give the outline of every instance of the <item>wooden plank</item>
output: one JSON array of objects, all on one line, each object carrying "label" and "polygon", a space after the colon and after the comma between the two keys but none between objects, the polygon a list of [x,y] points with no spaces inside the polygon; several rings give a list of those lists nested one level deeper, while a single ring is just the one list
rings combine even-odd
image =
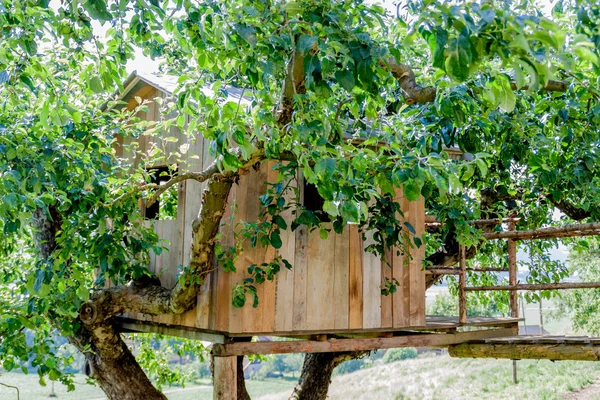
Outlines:
[{"label": "wooden plank", "polygon": [[[396,291],[392,296],[393,327],[398,328],[410,326],[410,304],[411,300],[410,275],[410,257],[402,249],[394,248],[394,253],[392,258],[393,270],[392,274],[397,283],[397,287]],[[396,189],[395,201],[399,203],[404,216],[397,215],[400,221],[404,221],[408,222],[411,211],[411,204],[404,195],[402,189]],[[405,228],[403,231],[403,240],[412,240],[411,235],[409,230]]]},{"label": "wooden plank", "polygon": [[[381,295],[381,328],[391,328],[393,325],[393,310],[392,297],[394,297],[391,294],[387,295]],[[393,265],[393,249],[386,249],[385,258],[387,260],[381,260],[381,273],[382,285],[384,285],[386,278],[390,280],[392,279]],[[422,326],[426,323],[423,321]]]},{"label": "wooden plank", "polygon": [[[226,272],[219,269],[219,281],[221,278],[228,280],[230,287],[227,296],[227,309],[218,310],[217,313],[225,312],[229,312],[229,332],[243,332],[245,324],[244,318],[245,314],[243,309],[233,307],[231,303],[232,299],[232,295],[231,291],[236,284],[241,283],[245,276],[247,276],[247,268],[249,265],[247,262],[248,252],[253,252],[248,243],[244,243],[242,247],[244,252],[239,256],[235,264],[236,272]],[[235,203],[237,208],[237,214],[234,219],[234,227],[240,222],[246,220],[249,190],[250,174],[240,176],[236,189]],[[223,296],[223,292],[219,290],[219,297]]]},{"label": "wooden plank", "polygon": [[[295,251],[293,268],[294,272],[293,318],[292,324],[295,331],[302,331],[306,330],[306,304],[308,257],[308,235],[306,226],[299,226],[295,232]],[[304,182],[301,173],[299,172],[298,180],[300,201],[303,202]]]},{"label": "wooden plank", "polygon": [[439,347],[467,342],[471,340],[515,335],[515,328],[496,329],[449,333],[434,333],[387,337],[373,338],[340,339],[321,341],[308,340],[288,341],[239,342],[213,345],[212,351],[214,355],[225,356],[232,356],[258,354],[314,353],[348,351],[362,351],[391,348],[406,347]]},{"label": "wooden plank", "polygon": [[467,323],[467,317],[466,288],[466,249],[464,245],[459,245],[459,258],[460,270],[461,272],[459,276],[459,323]]},{"label": "wooden plank", "polygon": [[237,357],[214,357],[213,364],[214,368],[213,391],[213,400],[237,400]]},{"label": "wooden plank", "polygon": [[[267,281],[262,284],[263,288],[263,296],[260,300],[262,309],[262,320],[260,326],[261,330],[274,331],[275,327],[275,315],[277,283],[278,277],[278,273],[273,281]],[[269,187],[266,183],[276,184],[279,171],[273,169],[273,166],[277,163],[274,161],[269,161],[262,166],[266,169],[266,177],[261,188],[260,195],[266,193]],[[277,250],[271,246],[266,247],[268,248],[262,248],[263,259],[259,262],[272,262],[275,258],[277,254]]]},{"label": "wooden plank", "polygon": [[154,333],[164,335],[180,337],[197,340],[208,341],[214,343],[225,343],[225,336],[221,334],[185,327],[152,323],[153,322],[141,322],[136,319],[119,317],[115,317],[115,323],[121,332]]},{"label": "wooden plank", "polygon": [[334,260],[334,295],[333,299],[334,307],[334,329],[348,329],[349,323],[349,249],[350,245],[349,240],[349,228],[347,225],[340,235],[332,233],[335,241],[334,248],[335,253]]},{"label": "wooden plank", "polygon": [[596,361],[600,361],[600,346],[595,346],[587,344],[527,344],[511,343],[507,344],[499,343],[490,344],[480,343],[465,343],[454,345],[449,347],[449,353],[452,357],[467,358],[491,358],[516,359],[538,359],[561,360]]},{"label": "wooden plank", "polygon": [[[410,326],[420,325],[425,323],[425,316],[426,302],[425,295],[426,289],[425,274],[423,266],[423,261],[425,257],[425,243],[422,239],[422,244],[419,248],[415,245],[411,252],[412,257],[410,264],[410,322]],[[419,200],[411,203],[411,223],[415,230],[415,236],[421,240],[424,233],[424,227],[425,211],[424,200],[421,196]]]},{"label": "wooden plank", "polygon": [[363,247],[361,235],[356,224],[348,225],[349,231],[349,329],[362,328],[363,320],[363,267],[362,263]]},{"label": "wooden plank", "polygon": [[[381,327],[381,264],[381,259],[372,253],[363,250],[363,328],[376,328]],[[366,232],[366,239],[363,246],[365,248],[371,244],[375,243],[373,236],[373,232]]]},{"label": "wooden plank", "polygon": [[[277,282],[275,306],[275,314],[274,331],[293,331],[294,287],[294,282],[295,262],[294,257],[295,253],[296,235],[291,229],[291,224],[294,218],[291,207],[280,214],[288,226],[288,229],[281,231],[282,247],[278,250],[278,254],[292,265],[292,269],[287,269],[283,264],[277,278]],[[291,190],[284,194],[286,205],[294,201],[295,193]],[[292,188],[296,186],[295,181],[289,183]]]},{"label": "wooden plank", "polygon": [[332,235],[323,241],[320,237],[319,229],[308,234],[308,245],[307,292],[307,330],[334,329],[334,300],[333,296],[334,288],[334,279],[335,239]]}]

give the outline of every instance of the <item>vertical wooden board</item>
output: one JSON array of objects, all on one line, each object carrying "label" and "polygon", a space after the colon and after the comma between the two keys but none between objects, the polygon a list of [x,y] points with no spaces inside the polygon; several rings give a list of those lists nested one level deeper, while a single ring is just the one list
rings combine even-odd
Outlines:
[{"label": "vertical wooden board", "polygon": [[292,323],[294,331],[305,331],[307,327],[306,315],[307,317],[307,306],[306,302],[307,290],[308,256],[308,236],[306,226],[299,226],[295,232],[295,249],[293,269],[294,277],[293,302],[293,321]]},{"label": "vertical wooden board", "polygon": [[[282,246],[276,253],[293,265],[291,270],[287,269],[284,265],[281,265],[281,269],[277,276],[275,307],[274,313],[275,313],[274,332],[285,332],[293,330],[294,281],[295,263],[294,257],[295,249],[295,234],[291,229],[291,224],[294,218],[291,208],[280,214],[287,224],[288,229],[281,231]],[[293,191],[284,194],[287,203],[293,200],[294,195]],[[290,186],[295,184],[293,181]]]},{"label": "vertical wooden board", "polygon": [[[410,326],[425,326],[425,273],[422,262],[425,256],[425,247],[424,243],[419,247],[415,246],[411,251],[411,258],[409,271],[410,275]],[[421,238],[424,231],[424,220],[425,216],[424,203],[424,198],[418,200],[410,203],[410,223],[414,228],[416,233],[414,237]]]},{"label": "vertical wooden board", "polygon": [[[267,165],[263,163],[259,169],[247,175],[246,187],[247,193],[244,201],[245,205],[244,213],[242,213],[242,201],[238,195],[239,203],[240,217],[243,221],[252,222],[258,221],[260,209],[260,203],[259,196],[263,194],[266,190],[265,183],[267,176]],[[262,327],[264,305],[254,308],[252,307],[251,298],[241,310],[242,314],[242,323],[241,332],[262,332]],[[242,275],[237,282],[241,282],[248,275],[247,268],[254,264],[259,265],[265,260],[267,248],[260,247],[259,242],[254,249],[247,240],[243,248],[245,249],[244,256],[239,257],[245,261],[242,267]],[[265,288],[265,284],[255,285],[259,301],[263,304]]]},{"label": "vertical wooden board", "polygon": [[363,244],[361,236],[357,225],[349,225],[349,313],[349,329],[362,329],[363,319]]},{"label": "vertical wooden board", "polygon": [[[379,328],[381,325],[381,294],[380,290],[381,282],[381,258],[370,252],[363,250],[363,329],[374,328]],[[365,241],[363,247],[365,248],[374,242],[373,236],[373,232],[367,232]]]},{"label": "vertical wooden board", "polygon": [[185,322],[185,326],[193,326],[199,328],[205,329],[209,329],[209,317],[211,305],[210,303],[211,295],[210,291],[212,286],[211,282],[212,274],[208,274],[205,279],[200,289],[200,293],[197,297],[197,301],[195,309],[190,310],[191,314],[194,318],[193,324],[189,325],[189,321],[186,317]]},{"label": "vertical wooden board", "polygon": [[[278,276],[276,275],[274,281],[267,281],[263,283],[264,288],[263,293],[263,297],[260,301],[262,309],[262,317],[261,332],[273,332],[275,328],[275,320],[276,294],[278,280]],[[277,163],[274,161],[269,161],[263,165],[266,167],[266,183],[275,184],[277,181],[278,171],[273,169],[273,166]],[[269,246],[264,253],[263,262],[272,262],[276,256],[277,251],[274,247]],[[266,193],[269,188],[265,183],[262,188],[261,194]]]},{"label": "vertical wooden board", "polygon": [[237,358],[235,355],[230,357],[214,357],[214,373],[213,396],[213,400],[237,400]]},{"label": "vertical wooden board", "polygon": [[[226,272],[219,268],[219,282],[223,279],[227,279],[229,283],[228,293],[224,293],[219,289],[219,298],[224,296],[227,298],[229,321],[229,332],[242,332],[244,324],[243,318],[245,314],[243,309],[233,307],[231,303],[232,301],[232,291],[236,284],[241,283],[246,275],[247,265],[246,261],[247,253],[253,250],[249,246],[246,242],[243,246],[243,253],[239,255],[238,259],[235,263],[236,272]],[[234,230],[237,223],[246,220],[246,213],[249,183],[249,175],[241,175],[235,189],[235,203],[237,207],[237,214],[234,218],[234,227],[228,227]],[[250,303],[243,308],[252,307]],[[219,309],[218,314],[222,313]]]},{"label": "vertical wooden board", "polygon": [[[294,272],[293,305],[292,327],[294,331],[302,331],[306,330],[306,297],[307,285],[308,247],[308,236],[306,226],[299,226],[295,232],[295,241],[293,271]],[[304,180],[301,172],[298,172],[297,179],[299,187],[299,199],[301,203],[303,202],[304,190]]]},{"label": "vertical wooden board", "polygon": [[335,239],[332,235],[323,241],[320,237],[319,229],[308,234],[307,303],[307,329],[311,330],[334,329],[334,323],[334,261],[335,253],[334,249]]},{"label": "vertical wooden board", "polygon": [[[392,294],[393,322],[393,328],[408,327],[410,313],[409,304],[408,289],[409,289],[407,280],[409,263],[406,256],[402,251],[402,249],[394,248],[392,260],[393,268],[392,276],[397,282],[396,292]],[[402,212],[406,215],[409,211],[401,188],[396,191],[395,201],[400,204]],[[399,215],[398,218],[403,219]]]},{"label": "vertical wooden board", "polygon": [[332,233],[334,242],[334,295],[333,299],[334,305],[334,329],[348,329],[349,323],[349,251],[350,245],[349,240],[349,227],[347,224],[340,235]]},{"label": "vertical wooden board", "polygon": [[[393,326],[392,297],[394,297],[390,294],[388,295],[381,295],[381,328],[390,328]],[[381,259],[381,275],[382,285],[385,285],[386,279],[390,280],[392,279],[393,265],[393,249],[386,249],[385,257],[385,261]]]},{"label": "vertical wooden board", "polygon": [[393,268],[392,276],[396,281],[396,290],[392,295],[392,303],[393,327],[396,328],[406,327],[407,325],[409,314],[408,304],[405,298],[404,291],[406,284],[404,277],[404,271],[408,269],[408,267],[405,263],[406,256],[401,252],[398,255],[395,250],[392,258]]},{"label": "vertical wooden board", "polygon": [[217,284],[218,270],[215,270],[210,273],[210,289],[209,310],[208,325],[208,329],[213,330],[217,330],[217,310],[218,288]]}]

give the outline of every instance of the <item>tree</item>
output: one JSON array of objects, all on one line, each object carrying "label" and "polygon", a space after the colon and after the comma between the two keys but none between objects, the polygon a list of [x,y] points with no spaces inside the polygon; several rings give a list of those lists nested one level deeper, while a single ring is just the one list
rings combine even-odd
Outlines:
[{"label": "tree", "polygon": [[[164,399],[137,362],[111,321],[120,313],[178,314],[192,308],[206,272],[217,256],[220,265],[229,265],[237,250],[214,246],[228,194],[240,173],[266,160],[286,160],[277,166],[281,181],[301,169],[305,179],[316,186],[337,231],[350,221],[377,232],[371,251],[383,255],[386,247],[422,245],[403,242],[392,194],[400,186],[408,199],[425,198],[428,212],[444,223],[426,238],[429,264],[455,264],[458,242],[469,246],[469,256],[505,261],[480,239],[481,230],[467,222],[472,219],[518,215],[520,229],[550,223],[555,207],[574,220],[599,219],[598,134],[599,10],[591,1],[559,1],[552,10],[540,10],[530,2],[470,1],[459,4],[433,0],[412,1],[390,16],[381,6],[355,1],[324,2],[313,0],[279,2],[162,0],[79,1],[1,0],[0,5],[0,227],[0,283],[0,360],[8,371],[31,362],[41,376],[73,385],[66,370],[69,359],[59,357],[53,333],[61,333],[86,356],[86,371],[112,399]],[[162,192],[185,178],[208,183],[193,230],[192,261],[184,267],[175,289],[163,289],[146,268],[150,251],[161,252],[156,235],[142,223],[138,201],[153,203]],[[153,132],[157,137],[174,123],[193,137],[200,135],[213,141],[217,161],[201,174],[181,171],[163,186],[153,185],[142,164],[138,169],[115,157],[112,148],[117,136],[132,137]],[[179,76],[179,88],[170,107],[180,116],[160,126],[146,126],[131,113],[115,111],[110,96],[125,79],[125,66],[136,48],[163,60],[162,71]],[[320,228],[321,220],[307,209],[299,212],[293,226],[283,226],[277,216],[289,206],[275,185],[266,198],[261,222],[252,221],[241,228],[260,245],[278,246],[279,229]],[[307,355],[296,398],[324,398],[334,366],[358,354]],[[248,112],[221,98],[226,84],[244,88],[252,104]],[[158,151],[143,158],[146,165],[158,162],[164,155]],[[461,161],[449,158],[452,147],[465,152]],[[95,27],[106,27],[106,41],[97,38]],[[25,341],[25,331],[35,331],[34,341]],[[240,306],[250,287],[241,286]],[[270,278],[255,270],[255,282]],[[440,278],[431,275],[430,286]]]}]

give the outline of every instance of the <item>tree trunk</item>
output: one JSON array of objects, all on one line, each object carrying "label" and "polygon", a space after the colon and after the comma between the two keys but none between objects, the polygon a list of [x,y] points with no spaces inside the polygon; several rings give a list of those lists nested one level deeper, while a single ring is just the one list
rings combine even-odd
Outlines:
[{"label": "tree trunk", "polygon": [[360,351],[358,352],[317,353],[308,353],[305,357],[301,376],[289,400],[326,400],[328,392],[332,373],[335,367],[344,362],[369,354],[369,351]]},{"label": "tree trunk", "polygon": [[237,356],[237,400],[251,400],[246,388],[245,384],[244,371],[243,364],[244,356]]},{"label": "tree trunk", "polygon": [[84,371],[87,376],[95,380],[106,395],[109,400],[136,400],[140,399],[157,400],[167,400],[166,396],[156,389],[138,363],[121,336],[110,323],[100,326],[95,326],[93,330],[85,328],[81,328],[80,332],[68,338],[86,357]]}]

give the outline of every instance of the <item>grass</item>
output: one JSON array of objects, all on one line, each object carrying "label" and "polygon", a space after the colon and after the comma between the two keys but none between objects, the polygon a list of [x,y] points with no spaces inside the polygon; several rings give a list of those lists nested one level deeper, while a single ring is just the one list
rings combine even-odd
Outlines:
[{"label": "grass", "polygon": [[[37,374],[3,373],[0,376],[0,383],[18,387],[21,400],[35,400],[48,399],[51,392],[51,382],[45,387],[39,385]],[[57,399],[62,400],[99,400],[104,398],[103,393],[99,388],[85,383],[84,375],[77,375],[76,380],[76,391],[67,393],[66,387],[56,382],[54,386]],[[163,388],[169,400],[212,400],[213,389],[209,385],[210,381],[200,381],[200,385],[188,385],[184,388],[179,387]],[[290,393],[296,381],[291,379],[266,379],[262,381],[248,380],[247,387],[250,395],[254,398],[272,393],[286,391]],[[17,394],[16,390],[0,385],[0,400],[17,400]]]},{"label": "grass", "polygon": [[[563,395],[582,389],[600,378],[600,363],[563,361],[553,362],[546,360],[518,361],[518,384],[514,385],[512,379],[512,360],[456,359],[445,356],[428,356],[413,360],[405,360],[390,364],[382,364],[349,374],[336,377],[332,382],[329,394],[331,400],[351,399],[356,400],[367,400],[470,399],[530,399],[541,400],[562,399]],[[255,400],[286,400],[290,391],[255,398]]]}]

